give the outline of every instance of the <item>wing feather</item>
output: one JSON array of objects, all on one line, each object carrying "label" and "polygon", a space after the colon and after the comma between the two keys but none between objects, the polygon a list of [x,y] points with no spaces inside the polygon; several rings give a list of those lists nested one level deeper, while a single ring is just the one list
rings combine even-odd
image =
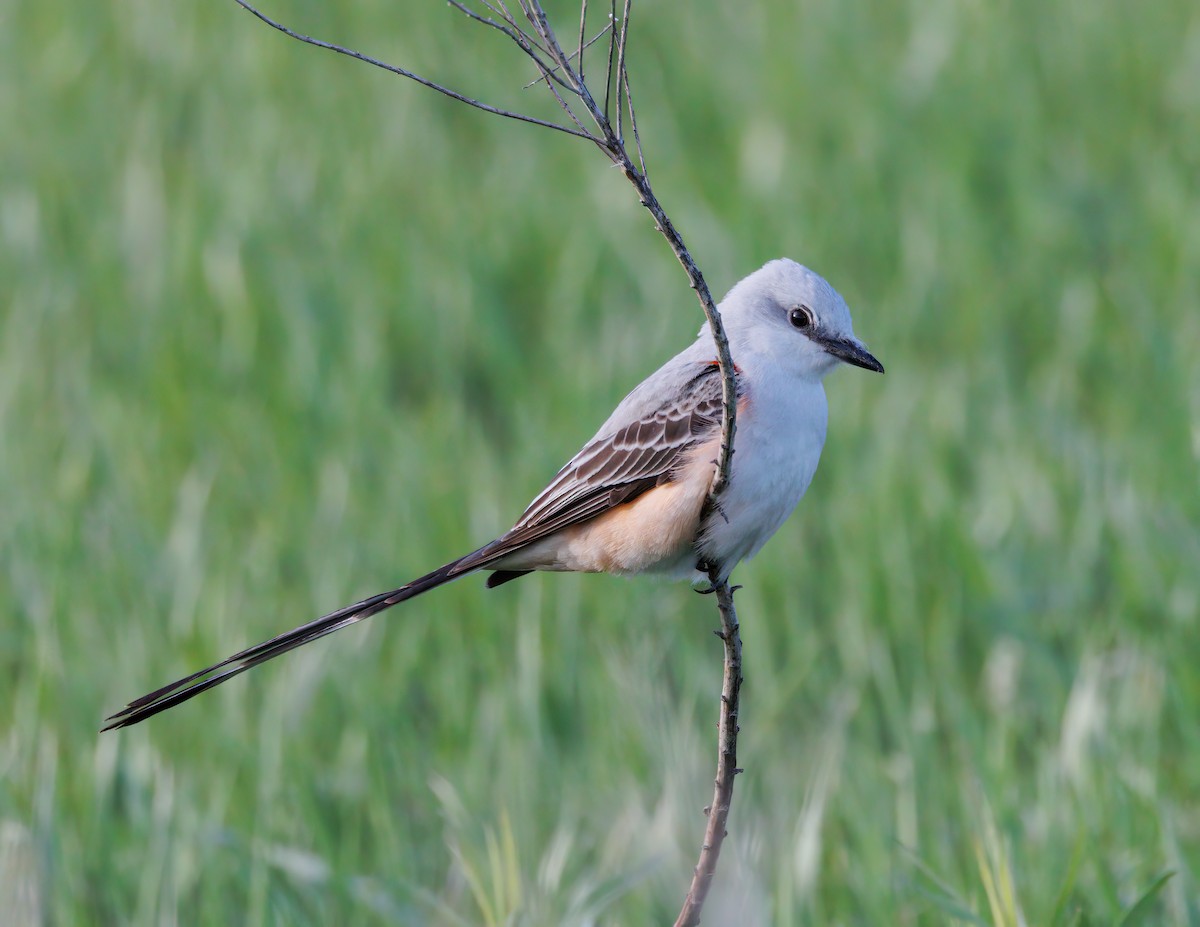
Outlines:
[{"label": "wing feather", "polygon": [[707,439],[720,425],[722,407],[720,374],[715,363],[695,363],[679,392],[672,399],[647,414],[589,442],[558,473],[548,486],[533,500],[511,530],[464,561],[455,569],[464,571],[478,568],[566,527],[588,520],[630,501],[656,485],[671,480],[674,471],[691,448]]}]

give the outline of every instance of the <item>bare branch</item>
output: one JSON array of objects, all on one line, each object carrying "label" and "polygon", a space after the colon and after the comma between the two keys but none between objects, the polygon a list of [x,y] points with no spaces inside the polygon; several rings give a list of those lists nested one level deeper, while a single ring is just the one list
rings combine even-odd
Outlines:
[{"label": "bare branch", "polygon": [[[482,111],[559,131],[594,143],[625,175],[685,271],[709,322],[722,380],[722,447],[702,517],[711,517],[720,510],[718,500],[729,484],[736,431],[736,375],[728,339],[718,310],[700,270],[651,187],[638,129],[626,62],[626,52],[632,0],[624,0],[619,28],[616,18],[616,0],[610,0],[608,56],[603,107],[599,106],[584,79],[584,51],[592,42],[585,43],[587,0],[582,1],[577,51],[571,56],[563,51],[538,0],[516,0],[532,34],[513,16],[504,0],[479,0],[499,20],[476,13],[459,0],[448,2],[476,22],[501,31],[525,53],[542,76],[534,83],[544,83],[575,128],[486,105],[398,66],[391,65],[361,53],[297,33],[254,9],[246,0],[234,1],[271,27],[295,39],[348,56],[412,80]],[[720,576],[720,564],[707,569],[721,616],[724,647],[724,669],[719,734],[719,754],[714,797],[698,864],[676,927],[699,924],[700,913],[716,869],[732,798],[736,767],[738,703],[741,681],[741,644],[732,588]],[[559,89],[576,96],[598,131],[589,131]],[[630,158],[623,135],[626,112],[636,145],[637,164]],[[610,101],[615,88],[616,131],[610,120]]]},{"label": "bare branch", "polygon": [[587,46],[585,45],[586,23],[588,4],[588,0],[581,0],[581,8],[577,58],[576,56],[579,81],[582,85],[585,81],[584,56],[584,52]]},{"label": "bare branch", "polygon": [[486,0],[480,0],[486,5],[495,12],[500,15],[515,29],[525,34],[523,29],[517,23],[515,18],[508,9],[503,0],[496,0],[497,6],[493,6]]},{"label": "bare branch", "polygon": [[[585,49],[590,47],[602,38],[606,33],[610,31],[611,26],[605,26],[594,36],[583,45]],[[539,78],[524,85],[522,89],[528,89],[533,86],[542,82],[542,78]],[[557,65],[549,68],[550,71],[555,72],[558,70]],[[449,0],[453,4],[456,0]],[[572,92],[576,92],[572,86]],[[564,82],[563,86],[568,86]],[[575,53],[571,57],[575,57]]]},{"label": "bare branch", "polygon": [[[551,67],[541,62],[538,53],[544,55],[548,54],[540,45],[511,20],[506,19],[507,25],[500,23],[489,17],[482,16],[457,0],[448,0],[449,4],[463,13],[471,19],[495,29],[503,33],[519,46],[540,67],[546,68]],[[484,0],[485,4],[499,15],[504,16]]]},{"label": "bare branch", "polygon": [[[623,89],[627,96],[628,89],[627,72],[625,61],[625,55],[631,5],[631,0],[625,0],[622,16],[617,57],[617,139],[623,146],[624,136],[622,125],[623,114],[622,97]],[[632,105],[626,95],[626,100],[632,114]]]},{"label": "bare branch", "polygon": [[630,124],[634,137],[641,173],[648,178],[648,172],[638,129],[635,109],[627,70],[621,70],[620,75],[623,80],[626,103],[628,108]]},{"label": "bare branch", "polygon": [[617,37],[616,20],[616,0],[610,0],[609,24],[609,45],[607,67],[605,82],[604,107],[603,111],[606,122],[608,121],[610,112],[610,91],[613,81],[613,71],[615,55],[615,46]]},{"label": "bare branch", "polygon": [[[542,74],[542,80],[560,107],[575,124],[579,131],[580,135],[589,139],[599,146],[604,147],[604,141],[600,138],[589,133],[568,102],[563,98],[554,84],[564,86],[571,92],[578,94],[577,88],[565,83],[550,70],[539,61],[535,61]],[[570,74],[569,62],[562,67]]]},{"label": "bare branch", "polygon": [[241,7],[269,26],[296,40],[344,55],[409,79],[470,106],[492,114],[536,125],[596,142],[596,138],[581,127],[572,128],[488,105],[398,66],[387,63],[366,54],[296,32],[262,13],[244,0],[233,0]]},{"label": "bare branch", "polygon": [[735,778],[742,770],[737,767],[737,740],[742,658],[740,631],[733,599],[734,589],[725,582],[719,582],[719,569],[713,566],[708,573],[717,601],[723,627],[717,634],[724,643],[724,669],[718,729],[719,748],[713,800],[707,811],[708,819],[698,863],[695,868],[692,883],[674,927],[692,927],[700,923],[700,915],[715,873],[726,830],[726,825],[732,799]]},{"label": "bare branch", "polygon": [[582,89],[582,83],[575,71],[571,68],[569,60],[563,51],[552,29],[546,16],[539,3],[532,3],[527,0],[520,0],[527,17],[564,73],[571,77],[577,91]]},{"label": "bare branch", "polygon": [[[539,23],[527,0],[518,0],[519,5],[525,18],[533,25],[535,30],[544,41],[545,37],[539,28]],[[550,48],[550,42],[546,45]]]},{"label": "bare branch", "polygon": [[533,51],[526,47],[526,43],[536,49],[543,54],[548,54],[518,26],[502,13],[483,0],[485,6],[506,20],[504,25],[489,17],[483,16],[457,0],[448,0],[449,5],[463,13],[471,19],[495,29],[503,33],[523,48],[532,57]]}]

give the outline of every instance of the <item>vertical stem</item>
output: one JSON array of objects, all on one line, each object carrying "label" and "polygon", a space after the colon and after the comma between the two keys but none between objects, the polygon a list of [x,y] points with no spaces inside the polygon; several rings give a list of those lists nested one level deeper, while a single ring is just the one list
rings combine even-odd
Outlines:
[{"label": "vertical stem", "polygon": [[739,699],[742,676],[742,648],[737,617],[733,599],[734,588],[725,581],[717,582],[717,571],[714,567],[710,573],[723,627],[717,633],[724,645],[724,669],[718,730],[719,752],[712,805],[707,809],[708,818],[698,863],[695,867],[692,882],[674,927],[692,927],[700,923],[700,915],[716,870],[722,844],[727,832],[726,825],[732,800],[735,778],[742,770],[737,767],[736,745],[738,730]]}]

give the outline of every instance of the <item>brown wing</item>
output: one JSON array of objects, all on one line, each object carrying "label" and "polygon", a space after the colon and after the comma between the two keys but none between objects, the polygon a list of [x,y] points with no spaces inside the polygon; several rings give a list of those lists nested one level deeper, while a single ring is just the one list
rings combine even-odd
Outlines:
[{"label": "brown wing", "polygon": [[586,521],[631,500],[660,483],[669,481],[687,451],[720,427],[722,411],[721,380],[716,363],[702,365],[675,398],[649,414],[590,442],[561,469],[549,485],[533,500],[511,530],[464,561],[456,568],[463,571],[477,568],[570,525]]}]

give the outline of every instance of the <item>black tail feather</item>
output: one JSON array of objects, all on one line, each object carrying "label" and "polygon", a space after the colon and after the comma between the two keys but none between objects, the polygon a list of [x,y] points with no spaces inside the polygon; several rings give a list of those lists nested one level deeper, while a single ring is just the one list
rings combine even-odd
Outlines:
[{"label": "black tail feather", "polygon": [[496,570],[491,572],[486,581],[486,587],[489,589],[499,586],[528,574],[531,570]]},{"label": "black tail feather", "polygon": [[102,732],[132,725],[183,702],[243,672],[282,654],[376,614],[390,607],[477,569],[477,564],[467,564],[478,552],[446,565],[397,589],[376,595],[328,614],[238,653],[218,663],[169,684],[129,703],[125,708],[106,719]]}]

